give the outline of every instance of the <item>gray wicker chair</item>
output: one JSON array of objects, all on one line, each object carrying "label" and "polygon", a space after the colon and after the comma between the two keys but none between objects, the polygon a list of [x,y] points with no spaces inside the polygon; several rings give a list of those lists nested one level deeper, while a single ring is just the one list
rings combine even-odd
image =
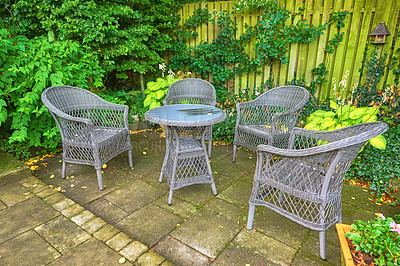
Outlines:
[{"label": "gray wicker chair", "polygon": [[309,93],[305,88],[297,86],[282,86],[267,91],[252,101],[240,103],[236,104],[237,110],[237,118],[235,130],[233,157],[233,163],[236,159],[237,145],[250,149],[255,150],[258,145],[263,144],[267,144],[282,148],[286,148],[290,134],[297,122],[299,114],[309,98]]},{"label": "gray wicker chair", "polygon": [[[213,85],[207,81],[200,79],[192,78],[188,78],[176,82],[171,85],[168,90],[166,97],[163,102],[164,105],[177,104],[198,104],[205,105],[216,106],[216,94],[215,89]],[[212,126],[208,126],[205,133],[205,139],[208,140],[208,156],[211,157],[212,139]],[[200,134],[195,138],[201,139]],[[188,131],[183,133],[189,133]]]},{"label": "gray wicker chair", "polygon": [[341,222],[341,193],[343,180],[348,169],[360,150],[368,140],[385,132],[388,128],[387,124],[380,122],[360,124],[327,132],[307,130],[300,128],[294,128],[289,140],[289,149],[283,149],[267,145],[261,145],[257,147],[257,162],[252,191],[249,202],[249,211],[247,228],[252,229],[255,210],[255,206],[265,206],[290,219],[308,228],[319,231],[320,255],[325,260],[325,231],[336,222]]},{"label": "gray wicker chair", "polygon": [[62,178],[66,178],[66,169],[67,163],[74,163],[92,165],[96,168],[99,189],[104,190],[101,168],[103,164],[107,162],[117,155],[128,150],[129,162],[129,166],[133,168],[132,161],[131,145],[128,124],[128,106],[111,103],[106,101],[89,91],[79,88],[68,86],[57,86],[48,88],[43,92],[41,97],[44,104],[49,110],[56,122],[61,134],[63,146]]}]

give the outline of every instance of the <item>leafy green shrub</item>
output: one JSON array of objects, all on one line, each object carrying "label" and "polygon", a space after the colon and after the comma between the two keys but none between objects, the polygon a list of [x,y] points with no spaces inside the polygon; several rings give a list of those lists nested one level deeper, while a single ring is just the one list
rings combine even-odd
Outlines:
[{"label": "leafy green shrub", "polygon": [[144,107],[148,107],[148,109],[151,109],[162,105],[163,100],[164,100],[168,90],[169,86],[173,84],[175,82],[181,80],[175,78],[171,75],[169,75],[165,78],[157,78],[156,81],[149,81],[147,84],[147,88],[144,93],[146,94],[146,97],[144,101]]},{"label": "leafy green shrub", "polygon": [[83,0],[67,1],[49,0],[45,1],[37,0],[3,0],[0,6],[0,16],[9,24],[14,24],[21,28],[24,34],[31,38],[38,36],[48,36],[52,39],[62,41],[77,41],[86,47],[87,51],[93,53],[97,56],[101,66],[107,73],[106,85],[113,85],[117,82],[127,83],[131,86],[137,85],[135,73],[146,73],[153,70],[157,64],[163,61],[162,57],[172,46],[170,34],[178,24],[179,18],[174,11],[181,5],[173,0],[132,0],[128,1],[98,0]]},{"label": "leafy green shrub", "polygon": [[[388,200],[388,195],[398,189],[392,184],[392,180],[400,177],[400,125],[395,128],[391,128],[383,134],[387,140],[386,150],[382,150],[376,149],[370,145],[365,146],[353,163],[347,174],[347,178],[350,182],[355,179],[356,179],[363,183],[367,184],[373,195],[377,200]],[[400,204],[400,200],[397,202],[390,202],[393,204]]]},{"label": "leafy green shrub", "polygon": [[22,35],[15,35],[16,31],[2,28],[0,32],[0,129],[0,136],[10,144],[20,143],[28,147],[41,147],[48,150],[55,149],[60,142],[60,136],[53,120],[47,109],[41,102],[41,94],[44,89],[50,86],[66,84],[85,88],[102,86],[103,71],[100,67],[96,56],[86,52],[79,43],[70,41],[50,41],[46,38],[40,37],[29,39]]},{"label": "leafy green shrub", "polygon": [[397,224],[391,217],[385,218],[382,214],[378,214],[378,217],[374,220],[370,220],[366,222],[357,220],[357,224],[352,224],[352,232],[345,233],[345,236],[352,240],[353,245],[355,245],[356,251],[363,251],[368,254],[376,256],[375,262],[379,265],[385,265],[392,266],[400,264],[400,224]]},{"label": "leafy green shrub", "polygon": [[[328,131],[338,129],[345,127],[362,123],[373,122],[378,120],[376,115],[378,111],[375,107],[359,107],[348,105],[338,106],[335,102],[331,101],[330,107],[335,111],[328,111],[318,110],[311,114],[306,120],[307,123],[304,128],[312,130],[323,131]],[[379,149],[386,149],[386,139],[382,135],[375,137],[368,141],[373,146]]]}]

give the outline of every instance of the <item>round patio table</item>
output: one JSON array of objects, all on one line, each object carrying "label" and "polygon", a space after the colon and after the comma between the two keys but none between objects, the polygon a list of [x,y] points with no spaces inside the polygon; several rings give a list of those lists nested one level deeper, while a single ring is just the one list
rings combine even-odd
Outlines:
[{"label": "round patio table", "polygon": [[[151,122],[166,126],[166,151],[159,181],[162,182],[164,175],[168,182],[170,189],[168,200],[168,204],[172,205],[173,190],[190,185],[210,183],[215,196],[217,192],[205,144],[206,127],[222,121],[227,117],[224,111],[216,107],[204,105],[188,104],[177,104],[158,107],[150,110],[145,113],[145,118]],[[195,138],[200,135],[200,142]]]}]

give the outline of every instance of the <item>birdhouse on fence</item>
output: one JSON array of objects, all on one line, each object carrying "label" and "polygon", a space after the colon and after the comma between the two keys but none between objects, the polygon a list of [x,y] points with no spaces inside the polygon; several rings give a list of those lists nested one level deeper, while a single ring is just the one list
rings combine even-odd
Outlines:
[{"label": "birdhouse on fence", "polygon": [[387,36],[389,36],[391,34],[388,29],[384,22],[380,22],[376,28],[368,35],[372,36],[370,38],[370,42],[373,44],[383,44],[387,42]]}]

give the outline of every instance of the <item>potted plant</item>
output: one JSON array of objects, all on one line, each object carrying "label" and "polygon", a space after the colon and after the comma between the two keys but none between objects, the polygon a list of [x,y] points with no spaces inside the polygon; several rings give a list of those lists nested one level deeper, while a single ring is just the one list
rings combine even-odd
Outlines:
[{"label": "potted plant", "polygon": [[377,214],[376,219],[365,222],[357,220],[357,224],[348,225],[342,224],[336,224],[338,234],[340,241],[342,253],[342,261],[344,265],[400,265],[400,224],[396,223],[391,217],[386,218],[381,214]]}]

